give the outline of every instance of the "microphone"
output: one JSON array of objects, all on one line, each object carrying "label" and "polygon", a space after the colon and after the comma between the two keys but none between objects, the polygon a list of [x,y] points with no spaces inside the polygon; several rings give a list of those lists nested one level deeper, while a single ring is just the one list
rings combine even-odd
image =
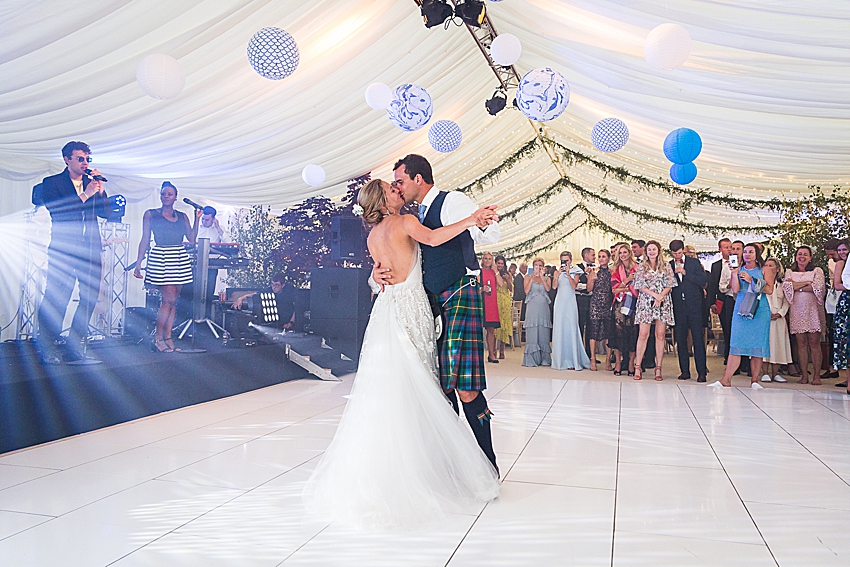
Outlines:
[{"label": "microphone", "polygon": [[202,210],[205,208],[204,207],[194,202],[188,198],[183,198],[183,202],[190,205],[196,209],[198,210]]},{"label": "microphone", "polygon": [[108,181],[104,176],[100,175],[93,175],[92,177],[92,171],[91,169],[87,169],[86,168],[85,173],[90,176],[95,180],[103,182],[107,182]]}]

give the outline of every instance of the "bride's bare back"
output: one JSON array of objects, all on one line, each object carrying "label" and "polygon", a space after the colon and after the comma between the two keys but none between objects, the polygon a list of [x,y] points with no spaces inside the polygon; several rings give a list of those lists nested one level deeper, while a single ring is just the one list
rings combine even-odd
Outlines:
[{"label": "bride's bare back", "polygon": [[391,269],[391,273],[395,274],[393,283],[397,284],[405,281],[410,271],[415,249],[414,240],[405,229],[405,220],[402,216],[407,216],[418,224],[415,218],[410,215],[390,215],[385,218],[372,229],[367,240],[369,251],[374,261],[383,267]]}]

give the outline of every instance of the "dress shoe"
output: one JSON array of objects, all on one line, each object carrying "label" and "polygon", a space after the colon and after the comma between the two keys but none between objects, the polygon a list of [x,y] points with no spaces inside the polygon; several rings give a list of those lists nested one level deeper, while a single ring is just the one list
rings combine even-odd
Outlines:
[{"label": "dress shoe", "polygon": [[846,388],[847,386],[847,382],[841,382],[843,383],[838,383],[834,385],[835,387]]},{"label": "dress shoe", "polygon": [[701,375],[698,376],[697,381],[698,383],[702,383],[706,382],[706,375],[701,374]]},{"label": "dress shoe", "polygon": [[54,352],[50,351],[45,351],[43,352],[39,352],[39,358],[40,362],[44,365],[57,365],[61,364],[61,360],[58,355]]},{"label": "dress shoe", "polygon": [[822,379],[827,379],[838,378],[839,375],[837,371],[826,371],[819,377]]},{"label": "dress shoe", "polygon": [[87,357],[80,352],[72,350],[66,350],[62,357],[64,362],[77,362],[85,359]]},{"label": "dress shoe", "polygon": [[687,380],[691,379],[691,375],[681,374],[678,376],[678,380]]}]

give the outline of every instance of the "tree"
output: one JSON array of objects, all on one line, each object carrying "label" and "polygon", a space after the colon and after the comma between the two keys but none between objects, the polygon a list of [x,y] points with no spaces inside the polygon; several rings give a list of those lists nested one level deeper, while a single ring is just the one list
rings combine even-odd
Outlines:
[{"label": "tree", "polygon": [[277,249],[281,244],[284,232],[280,225],[276,216],[271,214],[270,208],[258,205],[247,209],[239,209],[230,223],[232,236],[235,241],[240,244],[240,255],[249,258],[250,262],[247,268],[235,270],[228,270],[227,284],[238,287],[267,287],[272,277],[280,267],[269,258],[269,251]]}]

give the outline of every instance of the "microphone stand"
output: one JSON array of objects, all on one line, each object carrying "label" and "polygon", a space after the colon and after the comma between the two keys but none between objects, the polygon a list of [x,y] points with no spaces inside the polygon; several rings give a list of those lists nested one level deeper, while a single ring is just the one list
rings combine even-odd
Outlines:
[{"label": "microphone stand", "polygon": [[[83,339],[83,350],[81,359],[69,362],[68,365],[83,366],[102,364],[103,361],[87,356],[89,337],[89,325],[91,317],[90,313],[91,307],[91,289],[89,289],[85,298],[85,313],[89,314],[85,324],[85,335]],[[92,251],[91,242],[87,243],[88,248],[87,252],[88,256],[87,276],[86,287],[92,282],[93,272],[91,259]],[[96,204],[97,196],[101,194],[99,191],[96,195],[91,197],[91,212],[93,221],[96,227],[97,225]],[[79,285],[81,298],[78,308],[83,307],[83,285]],[[73,341],[73,323],[69,335],[69,339]],[[100,237],[100,232],[98,226],[97,233],[98,240]],[[84,229],[88,229],[88,225],[84,223]]]}]

